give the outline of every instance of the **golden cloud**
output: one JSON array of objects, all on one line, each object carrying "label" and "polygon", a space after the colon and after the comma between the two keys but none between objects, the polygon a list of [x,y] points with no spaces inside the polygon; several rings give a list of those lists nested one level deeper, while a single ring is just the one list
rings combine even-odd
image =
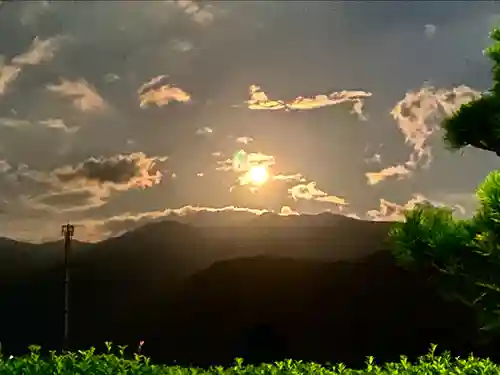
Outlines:
[{"label": "golden cloud", "polygon": [[366,178],[367,177],[369,185],[374,185],[390,177],[394,177],[395,176],[399,179],[409,178],[413,172],[404,165],[397,165],[395,166],[387,167],[378,172],[373,172],[365,173]]},{"label": "golden cloud", "polygon": [[333,203],[337,205],[348,205],[344,198],[333,196],[321,190],[316,187],[316,182],[312,181],[305,184],[299,184],[292,187],[287,191],[293,199],[296,200],[302,199],[307,200],[312,200],[324,202]]},{"label": "golden cloud", "polygon": [[168,84],[163,84],[163,81],[168,77],[165,75],[161,75],[151,79],[151,80],[142,85],[137,92],[139,96],[140,108],[147,108],[150,104],[154,104],[159,107],[167,105],[173,101],[176,101],[182,103],[190,103],[191,97],[188,93],[181,89]]},{"label": "golden cloud", "polygon": [[294,110],[310,110],[345,103],[352,103],[353,107],[353,113],[357,113],[360,119],[366,120],[362,112],[365,98],[372,96],[372,93],[363,91],[342,91],[329,94],[319,94],[313,97],[304,97],[300,96],[290,101],[276,100],[269,99],[267,95],[261,90],[260,86],[255,85],[251,85],[249,89],[250,99],[246,103],[249,109],[262,110],[283,110],[287,111]]}]

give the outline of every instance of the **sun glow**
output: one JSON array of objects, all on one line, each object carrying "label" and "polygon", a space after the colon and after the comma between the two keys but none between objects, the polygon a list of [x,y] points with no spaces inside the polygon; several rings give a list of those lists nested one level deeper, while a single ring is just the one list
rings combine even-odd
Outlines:
[{"label": "sun glow", "polygon": [[252,184],[257,185],[261,185],[267,181],[269,177],[269,174],[265,166],[255,166],[250,169],[248,173],[248,177]]}]

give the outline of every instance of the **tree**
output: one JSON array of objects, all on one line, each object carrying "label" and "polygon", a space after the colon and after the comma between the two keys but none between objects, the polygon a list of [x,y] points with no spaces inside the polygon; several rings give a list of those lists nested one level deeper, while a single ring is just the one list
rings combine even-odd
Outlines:
[{"label": "tree", "polygon": [[493,63],[492,73],[493,77],[493,87],[479,98],[464,105],[452,116],[444,120],[441,125],[445,132],[444,137],[445,145],[451,150],[457,150],[469,145],[481,149],[494,152],[500,157],[500,29],[496,28],[489,34],[494,43],[485,51],[485,55],[488,56]]},{"label": "tree", "polygon": [[[422,204],[406,212],[404,222],[395,223],[391,229],[390,236],[394,245],[393,253],[401,265],[429,274],[441,293],[447,298],[458,300],[475,310],[481,333],[490,337],[500,331],[500,171],[492,171],[476,190],[480,205],[473,218],[461,220],[454,218],[451,210],[447,208],[437,208],[427,204]],[[494,43],[484,52],[492,61],[493,87],[479,98],[464,105],[451,116],[442,121],[441,126],[444,131],[444,142],[448,149],[457,150],[469,146],[493,152],[500,156],[500,29],[496,28],[489,34]]]}]

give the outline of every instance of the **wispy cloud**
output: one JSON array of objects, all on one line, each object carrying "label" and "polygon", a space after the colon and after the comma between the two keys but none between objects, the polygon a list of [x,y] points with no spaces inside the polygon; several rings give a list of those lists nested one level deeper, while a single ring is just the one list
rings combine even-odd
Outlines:
[{"label": "wispy cloud", "polygon": [[216,167],[216,170],[221,171],[247,172],[253,167],[262,166],[268,167],[275,164],[275,159],[272,155],[268,155],[260,152],[246,154],[246,162],[241,165],[239,169],[235,169],[233,163],[233,159],[228,159],[217,161],[218,167]]},{"label": "wispy cloud", "polygon": [[0,58],[0,95],[5,94],[9,85],[16,80],[21,72],[21,67],[15,65],[11,65],[5,64],[4,58]]},{"label": "wispy cloud", "polygon": [[186,92],[180,88],[164,83],[168,76],[164,75],[160,75],[151,79],[140,87],[137,92],[139,96],[140,108],[147,108],[150,104],[154,104],[159,107],[165,106],[174,101],[182,103],[187,103],[191,101],[191,96]]},{"label": "wispy cloud", "polygon": [[379,153],[374,153],[373,155],[368,158],[365,159],[365,162],[369,163],[373,163],[380,164],[382,160],[381,154]]},{"label": "wispy cloud", "polygon": [[331,195],[321,190],[316,187],[316,182],[312,181],[305,184],[299,184],[292,187],[287,191],[293,199],[296,200],[302,199],[307,200],[313,200],[325,202],[332,203],[339,205],[346,205],[347,203],[344,198],[339,197]]},{"label": "wispy cloud", "polygon": [[181,9],[194,21],[199,24],[204,26],[209,25],[214,21],[214,8],[212,4],[207,4],[201,5],[199,1],[191,0],[171,0]]},{"label": "wispy cloud", "polygon": [[454,211],[465,215],[465,208],[459,204],[449,204],[430,199],[421,194],[414,194],[412,198],[406,203],[401,205],[384,199],[380,199],[380,205],[379,209],[368,211],[366,214],[369,219],[376,221],[402,221],[406,212],[415,208],[419,204],[428,204],[437,207],[445,207],[450,208]]},{"label": "wispy cloud", "polygon": [[19,128],[33,127],[36,124],[41,125],[49,129],[54,129],[62,131],[68,134],[73,134],[79,130],[79,127],[68,127],[62,119],[55,118],[51,119],[41,120],[36,123],[35,124],[29,121],[15,118],[0,118],[0,127]]},{"label": "wispy cloud", "polygon": [[91,220],[75,221],[75,224],[85,227],[92,233],[95,240],[116,236],[137,228],[148,223],[173,217],[177,220],[185,218],[189,221],[189,218],[200,213],[212,213],[216,214],[227,213],[247,213],[253,215],[260,215],[270,211],[264,210],[241,207],[230,206],[218,207],[208,207],[187,205],[179,208],[168,208],[164,210],[144,212],[139,214],[125,213],[111,217],[99,220]]},{"label": "wispy cloud", "polygon": [[43,40],[38,37],[35,37],[31,45],[27,51],[21,54],[14,57],[11,61],[12,64],[17,65],[38,65],[44,62],[49,62],[54,58],[55,54],[59,47],[59,45],[63,38],[60,36]]},{"label": "wispy cloud", "polygon": [[204,128],[197,129],[196,134],[199,135],[205,135],[213,133],[213,129],[212,129],[208,127],[202,127]]},{"label": "wispy cloud", "polygon": [[292,207],[286,206],[282,206],[279,214],[283,216],[299,215],[299,213],[291,208]]},{"label": "wispy cloud", "polygon": [[55,53],[58,49],[63,38],[60,36],[46,39],[41,39],[36,36],[26,52],[16,56],[11,59],[10,63],[6,62],[4,57],[0,55],[0,96],[6,93],[7,87],[17,79],[25,65],[38,65],[42,63],[51,61],[54,57]]},{"label": "wispy cloud", "polygon": [[4,173],[8,172],[11,168],[10,164],[6,161],[4,160],[0,160],[0,173]]},{"label": "wispy cloud", "polygon": [[289,182],[296,181],[300,181],[304,182],[307,181],[302,174],[298,173],[294,174],[289,174],[291,175],[283,174],[277,174],[273,176],[274,181],[275,180]]},{"label": "wispy cloud", "polygon": [[69,127],[65,124],[63,120],[58,118],[51,118],[53,119],[48,119],[39,121],[40,124],[50,129],[55,129],[60,130],[68,134],[72,134],[76,133],[79,129],[79,127]]},{"label": "wispy cloud", "polygon": [[238,143],[244,144],[248,144],[252,142],[254,138],[246,136],[240,136],[242,137],[237,137],[235,141]]},{"label": "wispy cloud", "polygon": [[100,207],[106,204],[109,196],[109,191],[89,188],[79,188],[79,189],[57,192],[51,192],[37,196],[33,198],[29,198],[23,197],[24,203],[32,209],[46,211],[54,213],[62,213],[84,211],[94,208]]},{"label": "wispy cloud", "polygon": [[396,177],[399,179],[409,178],[413,172],[404,165],[397,165],[395,166],[391,166],[383,169],[378,172],[370,172],[365,174],[368,180],[368,185],[374,185],[390,177]]},{"label": "wispy cloud", "polygon": [[439,130],[439,124],[445,116],[450,116],[463,105],[479,97],[481,93],[467,86],[463,85],[448,89],[438,89],[428,85],[424,85],[418,90],[408,92],[402,100],[398,102],[391,112],[405,138],[405,143],[411,145],[413,149],[407,161],[404,163],[387,167],[377,172],[370,172],[365,174],[369,185],[374,185],[390,177],[395,177],[402,179],[411,177],[414,171],[420,168],[428,168],[432,160],[432,155],[430,141],[431,137]]},{"label": "wispy cloud", "polygon": [[63,97],[67,97],[71,99],[74,106],[78,109],[83,112],[98,111],[106,108],[106,104],[104,100],[93,86],[89,84],[86,80],[82,79],[75,81],[70,81],[62,78],[59,84],[50,84],[46,86],[47,90],[55,93]]},{"label": "wispy cloud", "polygon": [[433,24],[427,24],[425,25],[424,26],[424,33],[426,37],[431,38],[433,37],[437,30],[437,27]]},{"label": "wispy cloud", "polygon": [[440,121],[445,117],[451,115],[463,105],[479,97],[482,93],[467,86],[462,85],[449,89],[442,88],[438,89],[428,85],[424,85],[418,90],[408,92],[403,99],[398,102],[391,112],[405,138],[405,142],[411,145],[414,149],[413,154],[410,160],[413,160],[415,167],[423,165],[427,167],[432,159],[431,147],[428,143],[429,137],[438,130]]},{"label": "wispy cloud", "polygon": [[266,93],[257,85],[252,85],[249,90],[250,98],[246,103],[250,109],[261,110],[282,110],[286,111],[297,110],[310,110],[345,103],[352,103],[353,107],[353,113],[356,113],[362,120],[366,119],[362,111],[365,98],[370,97],[373,93],[362,91],[346,91],[334,92],[330,94],[319,94],[312,97],[305,97],[301,96],[289,101],[269,99]]},{"label": "wispy cloud", "polygon": [[376,221],[400,221],[404,220],[404,215],[406,211],[413,208],[418,204],[428,202],[428,199],[424,196],[420,194],[415,194],[408,202],[403,205],[391,202],[385,199],[380,199],[380,205],[379,209],[370,210],[366,214],[369,219]]},{"label": "wispy cloud", "polygon": [[29,126],[31,125],[30,121],[13,118],[0,118],[0,126],[12,128],[20,128],[24,127]]}]

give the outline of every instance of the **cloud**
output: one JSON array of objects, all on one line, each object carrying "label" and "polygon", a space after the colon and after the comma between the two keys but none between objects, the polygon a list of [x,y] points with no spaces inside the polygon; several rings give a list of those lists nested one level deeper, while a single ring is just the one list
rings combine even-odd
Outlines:
[{"label": "cloud", "polygon": [[201,6],[198,1],[192,0],[173,0],[174,3],[181,9],[194,21],[199,24],[204,26],[209,25],[214,21],[214,7],[210,4],[205,5]]},{"label": "cloud", "polygon": [[[246,154],[246,164],[240,165],[238,169],[234,169],[233,163],[232,159],[231,161],[230,170],[240,174],[237,178],[237,185],[242,186],[252,185],[251,191],[255,192],[257,188],[252,178],[251,177],[251,170],[256,167],[260,167],[260,166],[268,168],[275,165],[275,157],[258,152],[256,153],[250,153]],[[231,192],[236,186],[229,187]],[[269,173],[271,176],[269,177],[272,181],[273,178],[271,173]],[[227,160],[226,160],[225,168],[227,168]]]},{"label": "cloud", "polygon": [[405,138],[405,143],[410,144],[414,149],[405,163],[387,167],[377,172],[370,172],[365,174],[369,185],[374,185],[390,177],[396,177],[400,179],[411,177],[414,171],[420,168],[428,168],[432,160],[431,147],[429,143],[431,138],[439,129],[439,124],[445,117],[450,116],[463,105],[479,97],[481,93],[467,86],[463,85],[448,89],[437,89],[432,86],[424,85],[418,90],[408,92],[402,100],[398,102],[391,112]]},{"label": "cloud", "polygon": [[292,207],[286,206],[282,206],[279,214],[283,216],[298,215],[300,214],[291,208]]},{"label": "cloud", "polygon": [[271,166],[275,164],[275,159],[273,156],[264,154],[264,153],[257,152],[255,153],[250,153],[246,154],[246,163],[241,166],[242,170],[235,170],[233,166],[233,159],[228,159],[217,161],[218,166],[215,170],[219,171],[247,172],[252,168],[258,166],[263,166],[267,167]]},{"label": "cloud", "polygon": [[23,4],[22,11],[20,19],[21,24],[25,26],[31,26],[35,23],[39,16],[40,16],[49,9],[50,5],[51,5],[49,0],[38,0],[40,1],[26,2]]},{"label": "cloud", "polygon": [[69,97],[72,101],[73,105],[79,110],[83,112],[98,111],[102,110],[106,108],[106,104],[103,98],[98,94],[97,90],[86,81],[87,80],[82,79],[75,81],[70,81],[62,78],[59,84],[50,84],[46,86],[47,90],[55,93],[63,97]]},{"label": "cloud", "polygon": [[173,49],[179,52],[186,52],[191,51],[194,47],[192,43],[190,41],[182,39],[175,39],[170,42],[170,43]]},{"label": "cloud", "polygon": [[59,183],[77,187],[85,187],[90,185],[109,186],[117,190],[126,190],[132,187],[139,187],[143,188],[150,187],[160,182],[162,175],[159,170],[153,171],[156,161],[165,161],[167,157],[148,157],[142,152],[127,154],[121,154],[106,158],[102,157],[98,158],[90,158],[76,166],[67,166],[55,169],[51,172],[51,176]]},{"label": "cloud", "polygon": [[365,162],[370,163],[375,163],[380,164],[381,162],[381,154],[377,153],[375,153],[370,157],[365,159]]},{"label": "cloud", "polygon": [[75,166],[68,165],[54,169],[48,173],[30,170],[26,167],[16,171],[17,178],[27,178],[38,183],[50,186],[51,190],[36,196],[28,196],[24,198],[24,203],[32,209],[50,211],[58,213],[72,211],[80,211],[102,206],[106,203],[113,192],[121,192],[136,188],[148,188],[160,183],[163,175],[156,167],[156,162],[164,162],[168,157],[148,157],[142,152],[127,154],[120,154],[109,157],[90,158]]},{"label": "cloud", "polygon": [[0,160],[0,173],[5,173],[12,169],[11,168],[10,164],[6,161],[4,160]]},{"label": "cloud", "polygon": [[402,205],[397,204],[384,199],[380,199],[380,208],[377,210],[371,210],[366,213],[368,218],[374,221],[404,221],[404,215],[408,210],[412,210],[419,204],[428,204],[437,207],[447,207],[452,209],[453,211],[465,214],[465,208],[458,204],[451,205],[433,200],[429,199],[421,194],[414,194],[412,198],[406,203]]},{"label": "cloud", "polygon": [[13,118],[0,118],[0,126],[12,128],[20,128],[24,127],[29,126],[31,125],[30,121],[26,120],[22,120]]},{"label": "cloud", "polygon": [[444,88],[438,89],[432,86],[424,85],[418,90],[407,92],[404,98],[397,103],[390,113],[396,121],[401,131],[405,137],[405,143],[410,144],[414,150],[410,158],[410,162],[415,168],[421,165],[428,166],[432,159],[431,150],[428,140],[439,128],[439,124],[444,117],[450,116],[463,105],[479,97],[481,93],[467,86],[462,85],[449,89]]},{"label": "cloud", "polygon": [[[77,221],[73,224],[79,225],[86,228],[89,233],[97,240],[110,237],[118,236],[128,231],[132,230],[149,223],[170,218],[183,222],[182,218],[186,218],[188,223],[196,214],[205,213],[213,213],[217,214],[224,213],[248,213],[254,215],[260,215],[270,211],[264,210],[241,207],[230,206],[218,207],[208,207],[187,205],[179,208],[168,208],[164,210],[144,212],[137,214],[125,213],[111,217],[99,220],[88,219],[88,220]],[[210,222],[214,222],[212,219]]]},{"label": "cloud", "polygon": [[54,118],[40,121],[38,123],[50,129],[57,129],[69,134],[73,134],[79,130],[79,127],[68,127],[64,122],[62,119]]},{"label": "cloud", "polygon": [[247,144],[251,143],[253,141],[253,137],[243,136],[241,137],[237,137],[235,141],[238,143]]},{"label": "cloud", "polygon": [[[62,119],[55,118],[51,119],[41,120],[36,123],[50,129],[54,129],[62,131],[68,134],[73,134],[79,130],[79,127],[68,127]],[[0,118],[0,126],[12,128],[20,128],[31,127],[35,125],[28,120],[24,120],[13,118]]]},{"label": "cloud", "polygon": [[[327,194],[327,193],[316,188],[316,182],[313,181],[309,182],[301,173],[289,174],[275,174],[269,173],[269,182],[275,181],[285,183],[286,187],[298,182],[303,182],[288,188],[288,195],[296,201],[300,199],[307,200],[312,200],[320,202],[332,203],[341,206],[348,204],[345,199],[337,196]],[[242,165],[241,169],[235,170],[231,159],[227,159],[222,161],[218,161],[219,166],[215,170],[224,171],[233,171],[239,174],[237,178],[237,184],[230,187],[230,192],[234,190],[237,186],[251,186],[250,191],[255,194],[259,189],[254,184],[250,175],[250,171],[253,167],[260,166],[271,167],[275,165],[275,157],[261,153],[247,153],[247,162]],[[260,188],[264,189],[269,184],[265,184]]]},{"label": "cloud", "polygon": [[87,188],[89,189],[78,189],[53,193],[49,193],[38,196],[34,198],[24,198],[24,203],[32,209],[48,211],[54,213],[60,213],[82,211],[103,206],[107,203],[107,199],[109,196],[109,191]]},{"label": "cloud", "polygon": [[208,127],[202,127],[204,128],[197,129],[196,134],[199,135],[204,135],[213,133],[213,129],[212,129]]},{"label": "cloud", "polygon": [[369,210],[366,214],[371,220],[376,221],[400,221],[404,220],[404,215],[407,210],[412,209],[418,204],[428,202],[427,198],[420,194],[415,194],[408,202],[403,205],[397,204],[384,199],[380,199],[380,208],[377,210]]},{"label": "cloud", "polygon": [[339,205],[346,205],[347,203],[344,198],[329,195],[325,192],[316,188],[316,182],[313,181],[306,184],[299,184],[292,187],[287,191],[293,199],[296,200],[302,199],[307,200],[314,200],[324,202],[333,203]]},{"label": "cloud", "polygon": [[251,85],[249,91],[250,95],[250,99],[246,102],[249,109],[262,110],[282,110],[286,111],[297,110],[310,110],[345,103],[352,103],[353,107],[353,113],[357,113],[360,119],[366,120],[362,112],[365,98],[372,96],[372,93],[363,91],[346,91],[334,92],[330,94],[319,94],[313,97],[304,97],[300,96],[290,101],[276,100],[269,99],[265,92],[261,90],[260,86],[255,85]]},{"label": "cloud", "polygon": [[437,28],[435,25],[431,24],[427,24],[425,25],[424,26],[424,32],[427,38],[432,38],[436,32]]},{"label": "cloud", "polygon": [[176,101],[182,103],[187,103],[191,101],[191,96],[186,92],[180,88],[168,84],[164,84],[164,82],[167,77],[166,75],[161,75],[151,79],[140,87],[137,92],[139,96],[140,108],[147,108],[150,104],[154,104],[159,107],[167,105],[173,101]]},{"label": "cloud", "polygon": [[378,172],[373,172],[365,173],[366,178],[367,177],[369,185],[374,185],[390,177],[394,177],[395,176],[399,179],[409,178],[413,172],[404,165],[397,165],[395,166],[387,167]]},{"label": "cloud", "polygon": [[113,83],[119,80],[120,80],[120,76],[114,73],[108,73],[104,76],[104,80],[108,83]]},{"label": "cloud", "polygon": [[7,65],[1,57],[0,59],[0,95],[5,94],[9,85],[18,77],[21,72],[21,67],[13,65]]},{"label": "cloud", "polygon": [[54,57],[55,53],[58,49],[63,38],[61,36],[58,36],[46,39],[41,39],[36,36],[26,52],[16,56],[11,59],[10,63],[6,63],[5,58],[0,55],[0,96],[6,93],[8,86],[14,82],[19,77],[24,65],[38,65],[42,63],[51,61]]},{"label": "cloud", "polygon": [[12,64],[17,65],[38,65],[44,62],[49,62],[54,58],[55,54],[59,47],[62,37],[59,36],[43,40],[38,37],[35,37],[31,45],[27,51],[21,54],[14,57],[11,61]]},{"label": "cloud", "polygon": [[273,176],[274,181],[275,180],[288,182],[297,181],[306,181],[306,180],[302,174],[298,173],[296,174],[288,175],[282,174],[278,174]]}]

